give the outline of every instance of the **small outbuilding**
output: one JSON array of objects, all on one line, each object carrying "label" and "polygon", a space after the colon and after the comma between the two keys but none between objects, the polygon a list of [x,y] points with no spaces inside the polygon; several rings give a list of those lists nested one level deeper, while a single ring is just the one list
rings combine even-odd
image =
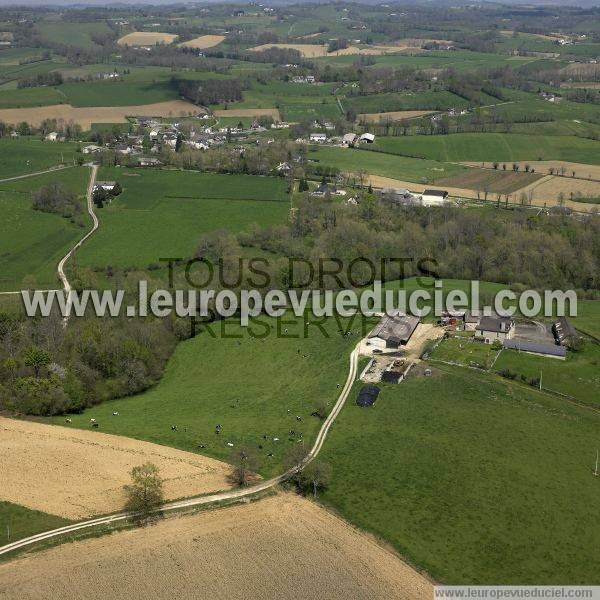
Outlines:
[{"label": "small outbuilding", "polygon": [[363,386],[359,392],[356,403],[359,407],[367,407],[372,406],[375,402],[381,390],[375,385],[368,384]]}]

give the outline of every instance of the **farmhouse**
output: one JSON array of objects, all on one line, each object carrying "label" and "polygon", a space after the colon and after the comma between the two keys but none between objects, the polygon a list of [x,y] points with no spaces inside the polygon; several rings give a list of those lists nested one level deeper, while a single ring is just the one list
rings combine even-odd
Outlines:
[{"label": "farmhouse", "polygon": [[490,344],[497,340],[502,342],[513,337],[515,324],[513,319],[509,317],[483,316],[475,328],[475,339],[482,339],[485,343]]},{"label": "farmhouse", "polygon": [[380,392],[380,390],[377,386],[368,384],[362,387],[359,393],[357,398],[356,403],[359,407],[366,407],[373,406]]},{"label": "farmhouse", "polygon": [[48,141],[57,142],[55,141],[60,141],[64,140],[64,136],[63,136],[56,132],[52,132],[48,134],[47,134],[45,138]]},{"label": "farmhouse", "polygon": [[396,315],[392,316],[386,315],[371,332],[368,337],[368,344],[381,348],[397,348],[402,345],[406,345],[411,337],[420,321],[420,317]]},{"label": "farmhouse", "polygon": [[332,194],[336,193],[337,189],[335,185],[330,185],[327,183],[321,183],[311,194],[311,195],[319,197],[325,196],[328,193]]},{"label": "farmhouse", "polygon": [[97,181],[94,186],[94,190],[101,189],[102,189],[107,192],[111,192],[115,189],[116,185],[116,181]]},{"label": "farmhouse", "polygon": [[327,141],[327,135],[324,133],[311,133],[309,137],[309,141],[316,143],[323,143]]},{"label": "farmhouse", "polygon": [[444,190],[425,189],[422,194],[422,204],[425,206],[439,206],[444,204],[448,196],[448,192]]}]

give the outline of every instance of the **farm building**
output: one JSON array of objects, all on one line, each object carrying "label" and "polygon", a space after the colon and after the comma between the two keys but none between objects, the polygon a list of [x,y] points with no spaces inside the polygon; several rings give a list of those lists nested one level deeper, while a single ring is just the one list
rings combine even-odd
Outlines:
[{"label": "farm building", "polygon": [[310,142],[321,143],[323,143],[327,141],[327,135],[324,133],[311,133],[309,137]]},{"label": "farm building", "polygon": [[485,343],[490,344],[497,340],[502,342],[513,337],[515,324],[513,319],[509,317],[483,316],[475,328],[475,335],[476,339],[482,339]]},{"label": "farm building", "polygon": [[425,206],[439,206],[444,204],[448,196],[448,192],[444,190],[425,189],[422,194],[422,204]]},{"label": "farm building", "polygon": [[552,344],[544,343],[531,342],[518,339],[504,339],[503,344],[504,348],[537,355],[562,359],[566,359],[566,347]]},{"label": "farm building", "polygon": [[361,407],[367,407],[372,406],[375,402],[380,392],[380,390],[377,386],[368,384],[362,387],[357,397],[356,404]]},{"label": "farm building", "polygon": [[420,321],[419,317],[411,316],[403,316],[399,315],[393,316],[386,315],[371,332],[368,337],[368,344],[381,348],[397,348],[402,345],[406,345]]},{"label": "farm building", "polygon": [[363,133],[359,138],[361,142],[372,143],[373,143],[375,139],[375,135],[374,135],[370,133]]}]

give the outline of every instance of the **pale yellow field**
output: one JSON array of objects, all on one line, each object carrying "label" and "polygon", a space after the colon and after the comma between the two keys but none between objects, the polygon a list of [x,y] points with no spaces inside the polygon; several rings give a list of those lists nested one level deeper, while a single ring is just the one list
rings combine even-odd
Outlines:
[{"label": "pale yellow field", "polygon": [[13,125],[24,120],[34,126],[39,126],[44,119],[62,119],[66,122],[73,121],[81,125],[84,130],[89,130],[92,123],[115,123],[126,122],[126,116],[151,116],[156,117],[183,116],[204,112],[201,108],[191,103],[179,100],[144,105],[113,107],[74,107],[68,104],[64,104],[30,108],[0,109],[0,120]]},{"label": "pale yellow field", "polygon": [[307,58],[315,58],[329,56],[362,55],[382,55],[392,53],[397,53],[408,49],[408,46],[396,46],[388,45],[370,46],[362,48],[355,46],[350,46],[344,49],[329,53],[326,45],[309,44],[265,44],[248,49],[257,52],[272,48],[290,49],[299,51],[302,57]]},{"label": "pale yellow field", "polygon": [[364,113],[359,115],[359,119],[371,123],[375,123],[389,121],[398,121],[404,119],[410,119],[433,113],[433,111],[411,110],[405,111],[396,111],[376,113]]},{"label": "pale yellow field", "polygon": [[251,504],[167,519],[155,525],[55,547],[0,565],[0,597],[4,600],[56,600],[64,598],[131,600],[154,598],[184,598],[200,600],[285,600],[295,598],[306,600],[429,600],[434,596],[432,583],[370,537],[358,531],[312,502],[290,494],[281,494]]},{"label": "pale yellow field", "polygon": [[582,212],[600,212],[600,204],[586,203],[577,201],[578,196],[596,198],[600,197],[600,182],[564,177],[552,176],[548,175],[537,182],[515,193],[519,195],[522,191],[529,192],[529,190],[533,190],[534,197],[533,204],[538,205],[542,205],[546,203],[550,206],[557,204],[561,193],[563,197],[565,205]]},{"label": "pale yellow field", "polygon": [[225,36],[219,35],[204,35],[193,39],[179,44],[179,46],[192,48],[199,49],[205,49],[213,47],[221,43],[225,38]]},{"label": "pale yellow field", "polygon": [[165,496],[170,500],[229,488],[226,479],[229,469],[225,463],[199,455],[124,437],[105,434],[95,431],[86,431],[0,417],[0,499],[30,508],[73,519],[80,519],[121,510],[125,502],[122,486],[130,481],[129,472],[133,467],[149,461],[158,466],[165,481]]},{"label": "pale yellow field", "polygon": [[[564,174],[569,181],[573,172],[575,172],[575,177],[579,179],[586,179],[600,181],[600,165],[595,165],[555,160],[548,160],[546,161],[519,161],[522,170],[527,163],[538,173],[543,174],[550,174],[548,169],[554,168],[556,173],[563,168],[565,169]],[[493,168],[493,163],[489,162],[465,162],[464,165],[478,167]],[[513,162],[509,162],[507,168],[511,168]]]},{"label": "pale yellow field", "polygon": [[241,109],[214,110],[214,115],[217,117],[250,117],[271,116],[276,121],[281,121],[281,117],[278,108],[251,108]]},{"label": "pale yellow field", "polygon": [[123,46],[152,46],[156,44],[170,44],[176,40],[178,35],[160,32],[134,32],[121,37],[116,43]]}]

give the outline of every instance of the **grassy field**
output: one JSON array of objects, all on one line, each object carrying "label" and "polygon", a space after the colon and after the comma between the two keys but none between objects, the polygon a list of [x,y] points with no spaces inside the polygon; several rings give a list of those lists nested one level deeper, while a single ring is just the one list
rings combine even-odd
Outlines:
[{"label": "grassy field", "polygon": [[494,133],[466,133],[453,135],[423,136],[378,137],[374,146],[388,153],[421,157],[441,161],[499,161],[556,160],[596,164],[600,164],[600,142],[572,136],[550,136]]},{"label": "grassy field", "polygon": [[178,95],[166,80],[149,78],[145,81],[130,81],[126,77],[124,80],[77,83],[66,83],[56,88],[67,98],[67,102],[77,107],[110,106],[130,106],[154,103],[178,99]]},{"label": "grassy field", "polygon": [[452,176],[442,178],[437,180],[437,185],[444,185],[453,187],[464,188],[506,194],[512,193],[535,182],[543,176],[535,173],[517,172],[510,170],[469,169],[468,171]]},{"label": "grassy field", "polygon": [[600,563],[595,549],[600,543],[600,527],[592,516],[600,484],[592,475],[598,439],[599,415],[529,389],[459,367],[440,366],[441,375],[410,379],[397,386],[385,385],[373,409],[360,409],[353,404],[357,390],[341,414],[325,446],[322,458],[332,464],[333,480],[323,499],[352,523],[383,538],[437,580],[450,583],[599,583]]},{"label": "grassy field", "polygon": [[6,502],[0,501],[0,546],[22,538],[52,529],[68,525],[71,521],[57,516],[44,513],[39,511],[31,510],[19,505]]},{"label": "grassy field", "polygon": [[77,153],[78,144],[70,142],[60,143],[53,143],[44,141],[32,136],[32,137],[9,138],[9,137],[0,138],[0,180],[12,177],[47,169],[62,163],[71,164]]},{"label": "grassy field", "polygon": [[491,349],[491,345],[476,341],[471,337],[451,337],[442,341],[435,349],[431,355],[432,361],[442,361],[455,363],[466,366],[474,366],[488,369],[499,351]]},{"label": "grassy field", "polygon": [[458,108],[466,108],[470,105],[467,100],[447,91],[431,92],[387,94],[383,93],[363,96],[347,97],[344,101],[344,106],[352,108],[357,113],[368,113],[409,110],[444,110],[451,107]]},{"label": "grassy field", "polygon": [[82,167],[68,169],[56,172],[0,184],[0,291],[13,291],[19,289],[24,279],[32,280],[43,289],[57,286],[56,265],[74,241],[83,234],[83,229],[59,215],[35,211],[31,208],[33,191],[51,183],[58,182],[77,193],[81,196],[82,210],[89,176],[89,169]]},{"label": "grassy field", "polygon": [[84,22],[70,22],[62,20],[58,22],[45,22],[39,23],[36,27],[42,39],[47,40],[53,43],[64,44],[87,49],[92,50],[98,47],[92,40],[92,35],[108,35],[113,32],[104,21]]},{"label": "grassy field", "polygon": [[600,405],[600,345],[589,342],[584,345],[583,349],[577,352],[569,352],[566,361],[542,357],[512,350],[503,350],[494,366],[494,370],[508,369],[519,377],[523,376],[526,380],[542,377],[542,383],[543,387],[569,396],[579,401]]},{"label": "grassy field", "polygon": [[311,147],[307,155],[308,160],[317,161],[321,165],[335,167],[344,172],[354,172],[365,171],[370,174],[402,180],[418,182],[425,179],[431,181],[444,177],[459,174],[465,172],[466,168],[460,165],[438,162],[434,160],[425,160],[357,149],[352,149],[333,147]]},{"label": "grassy field", "polygon": [[[211,326],[216,338],[205,332],[178,346],[160,383],[148,392],[128,398],[104,403],[72,417],[74,426],[89,428],[90,417],[98,419],[101,431],[129,436],[204,454],[225,460],[231,456],[232,449],[226,444],[249,444],[258,450],[262,462],[261,473],[267,475],[276,473],[288,448],[299,442],[301,431],[308,445],[322,422],[311,415],[316,401],[321,399],[331,407],[339,392],[336,384],[345,382],[350,349],[359,340],[359,335],[343,336],[334,318],[326,321],[326,338],[316,325],[305,328],[304,319],[290,316],[277,327],[275,319],[261,317],[260,322],[245,329],[231,321]],[[215,434],[216,424],[222,424],[221,435]],[[178,431],[171,431],[171,425],[178,425]],[[113,411],[119,411],[119,417],[112,416]],[[55,422],[62,423],[65,419],[56,418]],[[251,332],[264,338],[251,337]],[[206,448],[198,449],[198,444],[204,444]],[[295,430],[296,434],[291,436],[289,430]]]},{"label": "grassy field", "polygon": [[0,90],[0,108],[22,108],[42,106],[59,104],[67,102],[66,98],[57,88],[47,87],[37,87],[33,88],[11,89],[4,89]]},{"label": "grassy field", "polygon": [[106,265],[143,267],[158,263],[160,257],[191,256],[201,235],[214,230],[225,229],[238,232],[253,222],[265,225],[285,222],[289,210],[284,183],[283,179],[238,175],[205,174],[177,171],[130,170],[117,168],[100,170],[99,180],[118,180],[124,189],[122,195],[98,211],[101,228],[78,253],[77,260],[80,265],[105,267]]}]

